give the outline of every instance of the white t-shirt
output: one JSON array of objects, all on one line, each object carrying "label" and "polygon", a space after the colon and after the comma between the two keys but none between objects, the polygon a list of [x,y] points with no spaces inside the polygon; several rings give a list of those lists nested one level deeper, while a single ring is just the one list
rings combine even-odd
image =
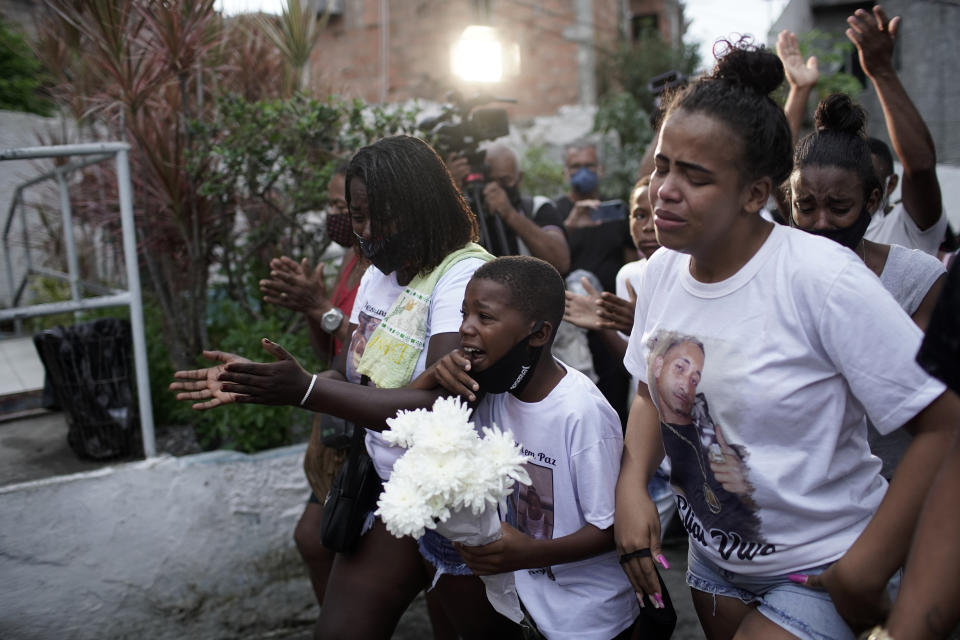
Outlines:
[{"label": "white t-shirt", "polygon": [[913,249],[919,249],[936,257],[940,245],[943,241],[947,225],[946,215],[942,212],[939,218],[932,226],[925,230],[921,230],[910,216],[901,202],[885,215],[880,212],[875,213],[872,217],[864,236],[868,240],[885,244],[894,244]]},{"label": "white t-shirt", "polygon": [[[358,384],[361,380],[356,367],[367,341],[405,287],[398,284],[395,272],[385,276],[378,268],[371,267],[363,274],[349,322],[358,325],[351,338],[346,358],[346,376],[348,381]],[[466,287],[475,270],[485,262],[476,258],[467,258],[453,265],[437,282],[430,303],[427,321],[427,345],[421,353],[413,374],[415,379],[425,368],[430,336],[446,333],[458,333],[462,319],[461,311]],[[381,479],[387,482],[394,462],[405,452],[402,448],[389,446],[383,439],[379,432],[368,430],[366,437],[367,450]]]},{"label": "white t-shirt", "polygon": [[890,247],[887,259],[880,277],[881,283],[887,289],[908,315],[913,315],[937,279],[946,273],[944,265],[936,258],[918,249],[910,249],[893,243]]},{"label": "white t-shirt", "polygon": [[[542,401],[528,404],[507,393],[485,396],[474,413],[474,422],[479,426],[495,425],[511,432],[531,460],[526,466],[532,481],[530,487],[517,487],[507,501],[508,509],[503,519],[531,537],[554,539],[575,533],[589,523],[602,530],[613,525],[616,484],[622,451],[622,433],[618,416],[589,378],[565,364],[566,375]],[[587,559],[540,569],[515,571],[518,594],[542,633],[549,639],[609,640],[632,624],[639,612],[633,589],[619,565],[614,550]]]},{"label": "white t-shirt", "polygon": [[[689,272],[690,256],[662,249],[649,260],[638,296],[637,314],[625,361],[627,368],[646,382],[656,403],[686,412],[686,424],[660,422],[664,445],[672,463],[671,482],[676,489],[679,513],[692,539],[720,567],[746,575],[778,575],[834,561],[848,549],[873,515],[888,485],[878,474],[880,462],[868,452],[865,411],[882,434],[900,427],[943,392],[944,386],[926,374],[914,360],[923,335],[856,255],[834,242],[796,229],[776,225],[758,252],[734,275],[720,283],[699,283]],[[740,460],[749,488],[726,489],[716,480],[710,463]],[[673,366],[699,372],[685,388],[672,383]],[[676,351],[657,357],[671,343]],[[699,355],[691,339],[702,343]]]},{"label": "white t-shirt", "polygon": [[[642,275],[647,262],[646,258],[642,258],[625,264],[621,267],[616,276],[615,287],[615,294],[619,297],[625,300],[630,300],[630,294],[627,288],[628,281],[635,294],[638,292],[642,282]],[[636,391],[639,380],[636,376],[631,375],[631,386],[628,392],[628,406],[629,406]],[[629,340],[629,335],[621,332],[617,333],[625,340]]]}]

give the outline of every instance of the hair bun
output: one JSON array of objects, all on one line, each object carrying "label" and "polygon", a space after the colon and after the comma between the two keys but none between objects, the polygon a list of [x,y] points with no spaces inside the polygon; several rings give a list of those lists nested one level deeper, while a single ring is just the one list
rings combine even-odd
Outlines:
[{"label": "hair bun", "polygon": [[750,88],[761,95],[766,96],[779,87],[785,79],[784,69],[780,58],[763,47],[754,45],[751,36],[743,36],[736,42],[721,39],[715,43],[713,49],[717,62],[710,77]]},{"label": "hair bun", "polygon": [[861,106],[853,102],[847,94],[832,94],[818,103],[815,115],[815,128],[819,131],[833,131],[861,137],[865,137],[866,113]]}]

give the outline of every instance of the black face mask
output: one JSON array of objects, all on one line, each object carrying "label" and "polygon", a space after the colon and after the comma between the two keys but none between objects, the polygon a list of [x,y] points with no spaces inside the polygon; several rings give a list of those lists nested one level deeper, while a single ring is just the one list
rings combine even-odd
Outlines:
[{"label": "black face mask", "polygon": [[386,275],[395,272],[407,263],[403,250],[403,246],[396,236],[374,240],[366,240],[354,233],[357,246],[366,258],[377,268]]},{"label": "black face mask", "polygon": [[810,233],[830,239],[854,251],[861,241],[868,227],[871,220],[871,213],[865,208],[863,208],[857,220],[850,227],[835,229],[829,229],[809,230]]},{"label": "black face mask", "polygon": [[515,345],[501,358],[481,372],[470,371],[470,375],[479,385],[480,391],[491,394],[497,394],[509,391],[515,394],[521,393],[532,377],[544,346],[529,348],[529,342],[533,334],[541,328],[543,323],[539,321],[530,334]]}]

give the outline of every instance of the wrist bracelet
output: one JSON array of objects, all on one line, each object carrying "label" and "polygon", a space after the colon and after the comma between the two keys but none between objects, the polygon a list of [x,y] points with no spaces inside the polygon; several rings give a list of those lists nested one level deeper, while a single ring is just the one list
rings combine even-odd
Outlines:
[{"label": "wrist bracelet", "polygon": [[299,404],[303,406],[307,400],[313,390],[318,377],[318,374],[313,374],[311,381],[304,395]]}]

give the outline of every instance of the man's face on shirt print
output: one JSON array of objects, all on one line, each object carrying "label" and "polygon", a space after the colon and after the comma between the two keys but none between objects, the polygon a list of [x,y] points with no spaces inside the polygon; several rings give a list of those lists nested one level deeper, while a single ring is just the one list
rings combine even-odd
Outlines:
[{"label": "man's face on shirt print", "polygon": [[654,368],[654,373],[656,380],[656,389],[659,399],[658,405],[663,421],[673,424],[689,424],[691,420],[690,416],[694,403],[704,364],[704,353],[698,344],[685,340],[672,346],[661,356],[657,356]]}]

